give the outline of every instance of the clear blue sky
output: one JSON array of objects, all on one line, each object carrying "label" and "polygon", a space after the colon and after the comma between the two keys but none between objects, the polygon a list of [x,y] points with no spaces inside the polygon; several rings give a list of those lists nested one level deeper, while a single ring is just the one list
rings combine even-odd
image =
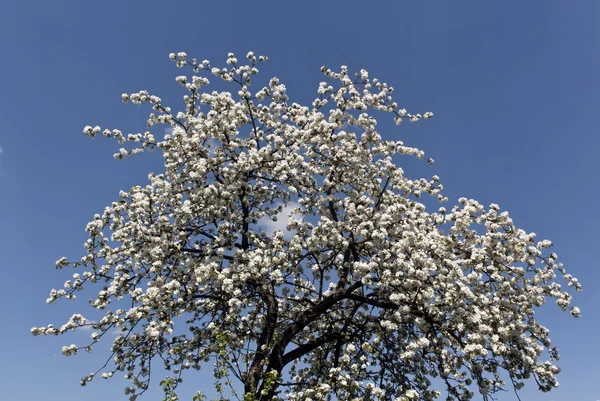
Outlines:
[{"label": "clear blue sky", "polygon": [[[275,74],[285,83],[294,101],[309,102],[320,79],[319,66],[363,68],[396,88],[396,102],[414,112],[432,111],[436,117],[429,121],[397,128],[385,122],[383,136],[423,148],[436,162],[425,174],[439,174],[452,204],[461,196],[476,198],[485,205],[494,202],[510,212],[518,226],[552,240],[563,263],[585,286],[574,302],[583,310],[579,321],[553,308],[539,314],[562,353],[560,387],[549,394],[537,393],[531,383],[522,394],[523,401],[595,401],[600,399],[599,293],[598,234],[599,213],[598,158],[600,118],[600,2],[594,1],[385,1],[314,1],[292,2],[264,1],[35,1],[4,1],[0,18],[0,118],[0,264],[6,286],[0,292],[0,385],[3,399],[18,401],[45,399],[66,401],[124,399],[121,380],[99,380],[81,389],[77,380],[100,366],[106,353],[68,357],[60,355],[60,347],[82,337],[32,338],[30,327],[62,323],[74,312],[87,312],[82,303],[44,304],[50,288],[59,288],[72,272],[56,272],[53,262],[62,256],[81,257],[85,223],[117,197],[119,190],[146,183],[146,174],[160,165],[146,155],[123,162],[111,158],[118,145],[103,138],[91,142],[81,131],[86,124],[133,132],[144,131],[148,109],[120,103],[120,93],[146,89],[179,107],[181,91],[173,78],[180,73],[168,59],[169,52],[185,51],[191,56],[223,64],[228,51],[243,57],[248,50],[271,57],[260,71],[264,80]],[[194,387],[211,387],[206,375],[188,377],[187,395]],[[500,401],[516,399],[513,393],[501,394]],[[141,399],[159,400],[157,391]]]}]

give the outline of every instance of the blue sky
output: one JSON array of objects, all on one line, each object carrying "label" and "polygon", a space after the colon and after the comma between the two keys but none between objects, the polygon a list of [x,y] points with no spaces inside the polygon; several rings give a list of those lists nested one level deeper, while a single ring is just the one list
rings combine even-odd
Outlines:
[{"label": "blue sky", "polygon": [[[552,307],[538,314],[562,352],[560,387],[549,394],[537,393],[532,383],[521,393],[524,401],[598,401],[600,305],[598,257],[598,157],[600,117],[600,2],[552,0],[521,2],[444,1],[432,2],[406,1],[255,2],[145,1],[4,1],[0,22],[0,118],[0,261],[7,286],[0,292],[0,314],[4,319],[0,333],[0,383],[3,399],[21,401],[43,398],[62,401],[124,399],[121,379],[99,380],[82,389],[77,380],[102,365],[106,352],[66,358],[60,354],[60,348],[88,334],[59,338],[32,338],[30,327],[62,323],[74,312],[86,313],[85,303],[44,304],[49,290],[60,287],[72,272],[54,270],[54,261],[63,256],[74,258],[82,256],[86,222],[117,198],[119,190],[146,184],[147,172],[160,169],[157,159],[144,155],[121,162],[111,158],[118,144],[101,138],[91,142],[81,131],[86,124],[119,129],[126,133],[144,131],[148,108],[121,104],[120,93],[146,89],[179,108],[182,92],[173,78],[181,72],[167,58],[169,52],[185,51],[191,56],[223,64],[228,51],[243,56],[250,49],[271,59],[261,70],[263,80],[278,75],[295,101],[308,103],[316,92],[322,64],[334,69],[343,64],[356,71],[363,68],[396,88],[396,101],[411,112],[433,111],[433,120],[399,127],[382,121],[384,139],[397,139],[423,149],[437,161],[430,169],[408,160],[406,171],[440,176],[451,204],[460,196],[475,198],[486,205],[494,202],[510,212],[517,225],[552,241],[565,267],[582,282],[585,291],[575,297],[575,304],[582,308],[582,318],[576,320]],[[201,387],[211,387],[209,376],[188,376],[182,397]],[[158,391],[150,391],[143,400],[159,400]],[[512,392],[499,395],[500,401],[517,399]]]}]

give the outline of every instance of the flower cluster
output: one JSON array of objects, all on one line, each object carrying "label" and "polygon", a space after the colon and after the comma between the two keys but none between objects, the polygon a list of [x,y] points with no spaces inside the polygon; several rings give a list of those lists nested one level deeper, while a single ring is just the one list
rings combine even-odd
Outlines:
[{"label": "flower cluster", "polygon": [[[556,279],[560,275],[578,292],[581,284],[564,270],[548,240],[536,241],[536,235],[517,228],[507,212],[494,203],[486,207],[472,199],[461,198],[456,206],[429,212],[419,198],[428,195],[446,203],[439,177],[410,179],[394,161],[398,154],[424,158],[424,151],[382,138],[374,115],[388,112],[397,124],[431,118],[433,113],[411,114],[392,100],[393,88],[362,70],[351,78],[345,65],[338,72],[322,67],[327,82],[318,84],[317,97],[310,106],[290,102],[285,85],[276,77],[255,92],[250,89],[258,64],[268,59],[249,52],[244,65],[230,52],[223,68],[214,67],[209,61],[189,60],[185,53],[169,54],[179,68],[190,67],[194,75],[175,78],[187,91],[184,111],[175,114],[157,97],[145,91],[122,95],[123,102],[150,103],[153,110],[146,125],[167,124],[171,131],[160,141],[150,132],[125,135],[120,131],[88,126],[83,131],[92,139],[100,133],[130,146],[114,154],[118,160],[142,151],[161,149],[165,172],[148,175],[148,185],[131,187],[87,225],[86,255],[77,261],[58,259],[56,268],[71,266],[82,269],[59,290],[52,290],[48,302],[71,297],[88,286],[100,287],[90,305],[105,314],[93,323],[76,314],[62,327],[32,328],[33,335],[61,334],[85,326],[93,326],[92,343],[85,347],[65,346],[62,353],[73,356],[80,349],[90,350],[108,331],[119,331],[112,345],[112,365],[100,375],[105,379],[122,370],[134,385],[125,390],[132,400],[149,387],[152,359],[159,356],[176,375],[201,367],[215,357],[215,379],[230,384],[230,373],[242,382],[245,399],[264,400],[286,396],[289,400],[368,399],[433,400],[446,393],[448,400],[469,400],[476,390],[486,397],[510,384],[518,390],[527,378],[534,378],[542,391],[556,386],[558,352],[551,344],[547,329],[534,319],[534,309],[550,299],[577,318],[581,310],[570,306],[571,296]],[[264,231],[260,221],[287,218],[289,233]],[[204,90],[210,83],[205,74],[237,87],[234,92]],[[434,389],[430,378],[439,377],[443,388]],[[82,379],[82,385],[92,380],[97,372]],[[541,360],[546,351],[551,360]]]}]

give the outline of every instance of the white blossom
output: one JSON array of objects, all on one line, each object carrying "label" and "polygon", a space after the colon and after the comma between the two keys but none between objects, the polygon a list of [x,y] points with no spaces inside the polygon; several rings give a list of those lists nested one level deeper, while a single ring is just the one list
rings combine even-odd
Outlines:
[{"label": "white blossom", "polygon": [[[534,319],[535,308],[551,300],[577,318],[582,312],[571,304],[570,288],[580,292],[581,284],[563,268],[549,240],[535,241],[536,235],[517,228],[508,214],[495,203],[486,208],[474,199],[460,197],[457,205],[437,208],[431,214],[420,200],[428,196],[447,203],[439,177],[411,179],[394,161],[396,154],[424,158],[425,153],[400,141],[385,141],[374,116],[387,112],[396,123],[433,118],[431,112],[412,114],[393,101],[394,88],[361,70],[351,78],[345,65],[336,71],[323,66],[324,81],[317,85],[317,98],[306,106],[290,100],[285,83],[274,77],[255,90],[253,86],[258,64],[268,59],[250,52],[240,61],[230,52],[222,69],[181,52],[168,54],[177,67],[192,69],[193,76],[178,75],[176,81],[186,89],[182,111],[175,112],[147,91],[121,95],[124,102],[150,105],[149,128],[161,123],[168,127],[161,141],[150,132],[123,134],[120,130],[86,126],[82,131],[91,139],[101,133],[120,144],[114,158],[125,159],[144,150],[162,152],[164,171],[148,175],[148,182],[119,192],[118,198],[86,226],[85,254],[80,260],[58,259],[55,268],[73,267],[81,269],[60,288],[51,290],[47,303],[74,298],[79,291],[96,289],[89,303],[101,317],[93,322],[76,313],[63,325],[32,328],[32,335],[56,335],[80,329],[93,329],[90,344],[63,346],[62,353],[71,356],[102,341],[112,341],[112,356],[100,376],[107,379],[122,370],[133,384],[124,391],[133,400],[146,390],[151,374],[149,361],[162,359],[166,368],[178,373],[212,362],[217,381],[226,382],[232,375],[241,379],[246,392],[262,401],[272,398],[279,391],[291,401],[336,399],[433,400],[446,391],[450,400],[469,400],[476,390],[488,397],[506,376],[518,391],[524,378],[533,376],[543,391],[556,387],[559,368],[543,358],[559,359],[546,328]],[[234,87],[231,91],[206,90],[211,81],[203,75],[215,75]],[[451,388],[437,388],[430,376],[441,376]],[[81,379],[82,386],[96,377],[93,373]],[[289,379],[297,385],[278,386]]]}]

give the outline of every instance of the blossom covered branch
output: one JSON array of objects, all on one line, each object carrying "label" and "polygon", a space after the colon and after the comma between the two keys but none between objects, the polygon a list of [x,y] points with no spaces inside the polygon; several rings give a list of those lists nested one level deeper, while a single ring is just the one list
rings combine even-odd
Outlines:
[{"label": "blossom covered branch", "polygon": [[[571,296],[556,279],[560,276],[579,292],[580,285],[547,250],[552,244],[516,227],[509,215],[494,204],[486,208],[475,200],[461,198],[458,205],[428,213],[418,198],[427,194],[447,203],[437,176],[412,180],[393,161],[394,155],[424,156],[424,151],[381,138],[374,113],[390,113],[396,123],[432,118],[432,113],[410,114],[392,101],[393,88],[361,71],[351,78],[345,65],[338,72],[322,67],[327,82],[319,83],[317,97],[309,107],[290,101],[285,85],[275,78],[257,92],[249,90],[259,65],[268,58],[248,53],[244,65],[230,52],[224,68],[213,67],[209,61],[189,60],[184,52],[169,56],[181,68],[190,68],[193,76],[180,75],[175,80],[187,90],[184,112],[175,113],[147,91],[121,95],[124,102],[152,104],[148,127],[166,123],[172,130],[160,141],[150,132],[125,135],[120,131],[87,126],[84,131],[91,139],[99,134],[133,146],[119,149],[114,158],[123,159],[138,152],[160,150],[164,159],[164,173],[148,175],[149,185],[132,187],[88,224],[87,254],[75,262],[62,257],[55,266],[81,268],[60,290],[52,290],[48,302],[73,298],[86,287],[101,288],[89,304],[105,314],[99,321],[89,321],[77,313],[63,326],[32,328],[33,335],[61,334],[87,326],[94,330],[90,345],[63,347],[66,356],[89,350],[110,331],[119,330],[101,377],[108,378],[123,370],[133,385],[125,390],[133,401],[150,386],[151,361],[158,359],[177,375],[215,360],[215,380],[231,384],[230,374],[239,379],[245,401],[288,397],[292,401],[313,399],[432,400],[444,393],[448,400],[470,400],[476,390],[486,399],[506,386],[506,379],[518,390],[527,378],[534,378],[543,392],[556,386],[558,350],[551,345],[547,329],[534,319],[534,309],[553,298],[559,307],[579,317],[580,309],[570,306]],[[290,204],[298,206],[288,216],[287,232],[264,230],[261,221],[281,218],[281,211]],[[205,90],[211,74],[236,87],[236,92]],[[82,385],[92,380],[98,372],[83,377]],[[441,388],[435,388],[431,378],[438,378]],[[546,350],[551,360],[540,360]]]}]

